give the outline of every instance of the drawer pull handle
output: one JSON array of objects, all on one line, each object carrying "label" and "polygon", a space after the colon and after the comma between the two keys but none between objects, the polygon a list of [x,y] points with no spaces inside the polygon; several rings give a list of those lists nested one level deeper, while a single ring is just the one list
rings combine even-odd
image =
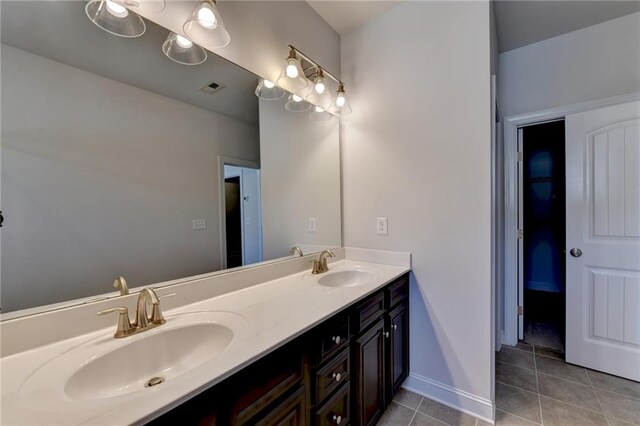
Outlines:
[{"label": "drawer pull handle", "polygon": [[342,421],[342,417],[338,415],[334,415],[333,418],[333,419],[338,426]]},{"label": "drawer pull handle", "polygon": [[346,375],[346,372],[342,372],[344,373],[333,373],[332,378],[333,376],[333,380],[334,378],[336,382],[340,382],[340,381],[345,373]]},{"label": "drawer pull handle", "polygon": [[340,336],[333,336],[331,340],[337,344],[341,344],[340,343],[342,340]]}]

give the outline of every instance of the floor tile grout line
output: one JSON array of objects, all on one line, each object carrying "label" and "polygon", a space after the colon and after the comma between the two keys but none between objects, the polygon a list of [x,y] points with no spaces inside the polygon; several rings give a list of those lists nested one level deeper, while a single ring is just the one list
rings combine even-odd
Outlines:
[{"label": "floor tile grout line", "polygon": [[604,407],[600,399],[596,389],[593,384],[593,382],[588,372],[589,371],[585,369],[585,373],[587,376],[592,389],[595,395],[606,422],[608,426],[610,426],[610,422],[605,414]]},{"label": "floor tile grout line", "polygon": [[500,411],[502,412],[513,416],[526,421],[533,424],[539,425],[541,424],[536,422],[521,416],[504,410],[502,409],[497,409],[496,407],[496,411]]},{"label": "floor tile grout line", "polygon": [[537,366],[536,355],[535,346],[533,346],[533,352],[534,364],[536,383],[536,387],[538,400],[540,417],[540,423],[544,426],[544,422],[540,394],[540,390],[539,383]]},{"label": "floor tile grout line", "polygon": [[511,366],[526,370],[531,371],[535,371],[535,370],[530,368],[524,367],[514,364],[498,360],[495,361],[497,362]]},{"label": "floor tile grout line", "polygon": [[417,411],[421,404],[424,399],[424,397],[421,397],[419,402],[415,410],[414,411],[413,415],[410,420],[408,426],[412,426],[411,425],[416,416],[418,411]]},{"label": "floor tile grout line", "polygon": [[[413,408],[398,401],[394,399],[391,401],[399,405],[412,411],[417,411],[417,408]],[[421,401],[418,405],[419,408],[421,402],[422,402],[423,397],[421,397]]]}]

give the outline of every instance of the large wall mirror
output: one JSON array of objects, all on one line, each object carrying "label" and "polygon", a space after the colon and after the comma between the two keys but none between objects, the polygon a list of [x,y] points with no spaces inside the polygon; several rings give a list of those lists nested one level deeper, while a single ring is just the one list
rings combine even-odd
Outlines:
[{"label": "large wall mirror", "polygon": [[341,246],[339,123],[336,118],[320,122],[311,120],[309,114],[285,110],[286,97],[268,102],[255,96],[259,77],[209,51],[203,64],[189,66],[172,61],[161,50],[169,31],[147,20],[145,34],[137,38],[116,37],[95,26],[85,15],[85,1],[3,1],[1,7],[1,199],[4,221],[1,230],[1,280],[0,301],[2,313],[95,297],[113,292],[113,279],[122,275],[132,288],[160,283],[286,257],[293,246],[299,246],[305,254]]}]

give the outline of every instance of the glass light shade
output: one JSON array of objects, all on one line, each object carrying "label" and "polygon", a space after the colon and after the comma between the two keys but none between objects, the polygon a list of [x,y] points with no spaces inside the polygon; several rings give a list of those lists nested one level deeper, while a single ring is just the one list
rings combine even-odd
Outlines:
[{"label": "glass light shade", "polygon": [[303,71],[300,65],[300,61],[296,58],[290,57],[286,59],[285,67],[276,82],[282,88],[290,92],[296,92],[304,89],[309,85],[309,81],[305,76]]},{"label": "glass light shade", "polygon": [[280,99],[285,96],[285,91],[274,83],[268,80],[260,79],[255,91],[256,96],[261,99],[268,100],[275,100]]},{"label": "glass light shade", "polygon": [[346,95],[344,90],[338,90],[336,98],[328,110],[331,113],[339,117],[346,115],[352,114],[352,108]]},{"label": "glass light shade", "polygon": [[295,112],[304,112],[310,109],[312,105],[297,95],[291,94],[288,99],[287,104],[286,102],[285,107],[288,111]]},{"label": "glass light shade", "polygon": [[314,106],[310,114],[309,113],[309,118],[313,121],[320,122],[324,122],[329,121],[332,117],[332,115],[321,107],[317,106]]},{"label": "glass light shade", "polygon": [[114,0],[120,3],[129,8],[133,8],[138,9],[142,11],[153,13],[158,13],[163,11],[166,7],[166,0]]},{"label": "glass light shade", "polygon": [[225,26],[221,15],[214,1],[210,0],[198,0],[190,17],[184,24],[183,27],[184,34],[192,40],[196,40],[201,41],[207,48],[219,48],[226,47],[230,42],[230,36]]},{"label": "glass light shade", "polygon": [[109,0],[91,0],[85,7],[85,11],[90,20],[96,25],[105,31],[117,36],[129,38],[134,38],[143,35],[146,30],[146,25],[141,17],[125,8],[119,3]]},{"label": "glass light shade", "polygon": [[206,61],[207,57],[206,50],[192,42],[188,39],[184,37],[171,32],[166,39],[162,46],[162,50],[167,57],[176,62],[185,65],[196,65],[201,64]]},{"label": "glass light shade", "polygon": [[325,90],[321,93],[318,93],[315,88],[315,83],[309,90],[305,99],[309,102],[315,105],[321,106],[325,110],[329,108],[332,104],[334,100],[329,90]]}]

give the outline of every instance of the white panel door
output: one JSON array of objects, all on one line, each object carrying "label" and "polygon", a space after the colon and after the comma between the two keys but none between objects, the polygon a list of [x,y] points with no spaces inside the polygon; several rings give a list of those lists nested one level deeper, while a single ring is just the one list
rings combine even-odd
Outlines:
[{"label": "white panel door", "polygon": [[566,116],[567,238],[566,361],[640,382],[640,102],[633,102]]}]

